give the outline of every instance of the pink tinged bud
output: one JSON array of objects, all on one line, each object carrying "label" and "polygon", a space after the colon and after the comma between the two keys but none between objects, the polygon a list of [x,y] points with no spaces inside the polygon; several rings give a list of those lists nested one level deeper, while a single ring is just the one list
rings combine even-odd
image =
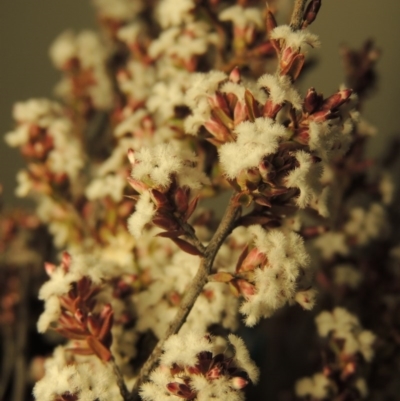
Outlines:
[{"label": "pink tinged bud", "polygon": [[227,102],[224,96],[221,92],[217,91],[214,95],[209,97],[208,99],[210,104],[212,108],[221,109],[225,114],[230,115],[230,110],[228,106]]},{"label": "pink tinged bud", "polygon": [[44,265],[45,270],[49,277],[50,275],[50,278],[56,269],[56,265],[55,265],[51,263],[45,262]]},{"label": "pink tinged bud", "polygon": [[168,391],[175,395],[176,396],[183,398],[187,400],[191,400],[195,398],[196,397],[196,393],[192,391],[190,387],[188,385],[181,383],[174,382],[172,383],[168,383],[166,387],[167,387]]},{"label": "pink tinged bud", "polygon": [[135,163],[135,161],[134,150],[130,148],[131,149],[128,149],[127,155],[130,163],[131,163],[132,167]]},{"label": "pink tinged bud", "polygon": [[231,72],[229,76],[229,80],[232,82],[236,83],[240,83],[241,79],[241,75],[240,72],[239,67],[236,66]]},{"label": "pink tinged bud", "polygon": [[77,309],[74,314],[75,319],[81,324],[83,324],[85,319],[85,317],[81,310],[79,309]]},{"label": "pink tinged bud", "polygon": [[299,143],[304,145],[308,145],[309,141],[309,128],[307,127],[302,127],[297,130],[296,131],[294,136],[293,137],[294,140]]},{"label": "pink tinged bud", "polygon": [[253,248],[249,253],[244,260],[240,268],[239,267],[239,272],[253,270],[257,267],[263,264],[266,260],[266,255],[262,252],[256,248]]},{"label": "pink tinged bud", "polygon": [[343,379],[347,379],[348,377],[353,375],[356,371],[356,366],[354,362],[350,362],[346,364],[342,372],[341,377]]},{"label": "pink tinged bud", "polygon": [[228,129],[220,122],[215,120],[216,119],[211,119],[204,124],[204,125],[207,130],[219,141],[224,144],[230,137],[230,133]]},{"label": "pink tinged bud", "polygon": [[142,182],[134,179],[131,177],[127,177],[127,180],[129,184],[134,190],[140,194],[148,190],[148,186]]},{"label": "pink tinged bud", "polygon": [[320,123],[321,123],[330,119],[334,118],[334,114],[329,110],[323,110],[310,115],[309,119],[315,122]]},{"label": "pink tinged bud", "polygon": [[323,102],[322,106],[322,110],[331,110],[335,109],[339,107],[343,104],[349,99],[353,92],[351,89],[343,89],[332,95]]},{"label": "pink tinged bud", "polygon": [[[271,33],[277,26],[277,23],[273,13],[268,9],[267,8],[266,23],[266,28],[268,35],[269,37]],[[277,53],[280,53],[281,48],[278,40],[271,40],[272,45],[275,49]]]},{"label": "pink tinged bud", "polygon": [[245,298],[249,298],[254,295],[256,291],[255,286],[243,279],[237,279],[236,282],[239,288],[241,293]]},{"label": "pink tinged bud", "polygon": [[63,252],[62,256],[61,265],[62,269],[66,272],[68,272],[69,271],[69,267],[72,259],[69,253],[67,252]]},{"label": "pink tinged bud", "polygon": [[241,390],[248,385],[249,381],[241,377],[234,377],[231,379],[231,383],[232,387],[238,390]]},{"label": "pink tinged bud", "polygon": [[264,117],[268,117],[274,119],[278,113],[283,107],[283,104],[274,104],[271,100],[267,100],[264,106],[263,111],[263,115]]},{"label": "pink tinged bud", "polygon": [[234,125],[236,126],[242,122],[247,118],[247,113],[246,104],[241,102],[242,101],[237,101],[236,105],[235,106],[233,116],[234,114]]},{"label": "pink tinged bud", "polygon": [[98,335],[100,328],[100,326],[96,320],[96,318],[95,320],[91,314],[87,316],[87,327],[90,333],[96,336]]},{"label": "pink tinged bud", "polygon": [[104,305],[101,311],[100,317],[103,319],[104,319],[111,314],[112,314],[112,306],[109,304],[105,304],[107,305]]},{"label": "pink tinged bud", "polygon": [[257,46],[253,49],[252,48],[251,54],[254,56],[271,56],[275,53],[276,49],[276,47],[274,44],[275,41],[267,41]]},{"label": "pink tinged bud", "polygon": [[207,378],[211,380],[218,379],[221,375],[221,368],[218,366],[214,366],[214,367],[210,369],[207,373]]}]

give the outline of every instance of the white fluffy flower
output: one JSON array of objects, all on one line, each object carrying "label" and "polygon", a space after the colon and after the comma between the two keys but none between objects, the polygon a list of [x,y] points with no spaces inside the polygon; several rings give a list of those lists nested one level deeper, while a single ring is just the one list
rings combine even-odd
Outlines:
[{"label": "white fluffy flower", "polygon": [[304,52],[306,48],[310,46],[314,48],[319,47],[320,43],[317,35],[310,33],[307,29],[299,30],[294,31],[290,26],[286,25],[277,26],[271,33],[270,38],[272,39],[284,41],[286,48],[290,47],[295,50],[299,49],[300,51]]},{"label": "white fluffy flower", "polygon": [[374,351],[373,347],[376,337],[372,332],[363,329],[357,317],[353,315],[343,308],[337,307],[332,312],[324,311],[319,314],[315,319],[317,326],[318,332],[321,337],[325,337],[330,334],[335,338],[345,340],[343,348],[343,353],[352,355],[358,352],[362,354],[366,361],[371,361],[374,355]]},{"label": "white fluffy flower", "polygon": [[290,131],[286,129],[283,125],[279,124],[268,118],[261,117],[256,119],[254,123],[247,121],[240,124],[234,129],[237,136],[236,142],[227,143],[221,146],[219,150],[220,160],[224,173],[230,178],[235,178],[242,170],[257,167],[261,161],[263,157],[276,152],[280,141],[290,138]]},{"label": "white fluffy flower", "polygon": [[[309,256],[306,252],[302,238],[293,232],[286,234],[282,231],[277,229],[266,232],[261,226],[251,226],[249,229],[255,237],[254,241],[257,249],[266,255],[267,264],[260,268],[256,268],[254,272],[255,292],[253,295],[249,295],[245,301],[241,306],[240,311],[246,316],[245,321],[247,326],[253,326],[263,317],[269,317],[278,309],[282,307],[288,302],[294,302],[297,291],[297,280],[301,271],[308,270],[309,260]],[[316,294],[310,292],[308,302],[311,308],[314,302],[312,297]],[[303,297],[299,300],[303,301]]]},{"label": "white fluffy flower", "polygon": [[[161,366],[151,373],[150,381],[141,386],[140,391],[141,397],[146,401],[162,401],[166,400],[175,401],[180,400],[179,396],[189,399],[195,399],[201,401],[207,401],[211,399],[218,401],[244,401],[244,395],[241,390],[248,384],[249,378],[254,384],[257,380],[259,373],[242,340],[234,335],[230,335],[229,339],[234,349],[233,355],[228,355],[227,342],[220,338],[193,332],[189,332],[184,335],[173,335],[164,343],[164,352],[161,358]],[[248,379],[243,378],[243,374],[247,375]]]},{"label": "white fluffy flower", "polygon": [[225,9],[219,13],[219,19],[222,21],[232,21],[234,25],[239,28],[243,29],[250,25],[255,26],[258,30],[262,30],[264,26],[264,22],[261,10],[257,8],[251,7],[243,7],[239,5],[235,5]]},{"label": "white fluffy flower", "polygon": [[135,153],[135,163],[132,170],[132,177],[145,183],[151,186],[167,187],[171,184],[173,175],[177,180],[179,186],[186,186],[195,190],[199,189],[204,185],[208,183],[208,178],[200,171],[196,168],[197,164],[197,157],[192,153],[183,149],[179,149],[173,142],[166,144],[161,144],[157,145],[152,148],[143,148]]},{"label": "white fluffy flower", "polygon": [[322,173],[322,168],[320,163],[315,163],[311,154],[304,151],[296,151],[295,156],[299,166],[292,170],[285,179],[287,187],[299,188],[300,193],[296,200],[297,204],[301,208],[308,206],[313,199],[317,199],[322,192],[322,188],[320,182],[320,177]]},{"label": "white fluffy flower", "polygon": [[300,95],[293,86],[288,76],[276,76],[269,74],[265,74],[259,78],[257,83],[258,87],[267,89],[269,95],[269,99],[275,104],[282,104],[286,102],[290,102],[295,109],[301,110],[302,106],[302,100]]},{"label": "white fluffy flower", "polygon": [[102,363],[97,357],[87,358],[89,360],[72,363],[68,360],[66,355],[67,351],[62,347],[58,347],[55,351],[55,356],[47,360],[45,364],[45,375],[35,386],[33,392],[36,400],[43,401],[52,401],[66,394],[77,395],[80,400],[91,401],[97,400],[102,401],[106,401],[112,399],[118,401],[122,400],[119,389],[113,374],[111,365]]},{"label": "white fluffy flower", "polygon": [[296,382],[295,388],[296,396],[301,397],[311,396],[316,399],[324,399],[328,394],[329,388],[332,386],[328,378],[322,373],[317,373],[310,377],[306,377],[301,379]]},{"label": "white fluffy flower", "polygon": [[140,197],[136,204],[136,208],[134,213],[129,217],[128,222],[128,228],[130,232],[136,239],[140,237],[146,224],[150,223],[155,213],[155,207],[151,199],[149,192],[144,192]]},{"label": "white fluffy flower", "polygon": [[192,11],[196,6],[195,0],[164,0],[159,2],[156,11],[157,18],[160,24],[164,28],[171,26],[178,26],[185,23],[192,21],[194,18]]}]

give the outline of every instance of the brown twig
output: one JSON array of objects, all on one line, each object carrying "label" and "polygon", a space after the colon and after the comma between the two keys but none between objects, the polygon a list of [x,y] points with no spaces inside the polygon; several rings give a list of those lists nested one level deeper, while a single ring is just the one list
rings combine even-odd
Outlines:
[{"label": "brown twig", "polygon": [[22,401],[25,399],[26,383],[26,374],[27,370],[26,361],[26,347],[28,331],[29,305],[28,299],[29,283],[29,279],[30,273],[29,266],[22,266],[20,269],[20,298],[20,302],[18,308],[17,319],[18,319],[16,331],[16,341],[15,339],[16,348],[15,352],[16,356],[14,367],[14,378],[11,399],[13,401]]},{"label": "brown twig", "polygon": [[120,392],[121,395],[124,401],[126,401],[130,400],[131,395],[126,385],[121,372],[114,359],[113,357],[109,362],[113,368],[113,372],[115,376]]},{"label": "brown twig", "polygon": [[304,16],[305,7],[308,0],[296,0],[295,3],[291,18],[290,25],[293,30],[298,30],[302,27]]},{"label": "brown twig", "polygon": [[166,340],[172,335],[178,333],[194,305],[196,300],[202,291],[204,286],[208,281],[208,276],[212,269],[215,257],[223,242],[232,230],[235,222],[240,213],[241,207],[236,205],[232,195],[227,208],[218,228],[207,247],[206,247],[197,272],[191,283],[187,292],[179,306],[179,309],[174,319],[170,324],[163,338],[160,339],[150,356],[141,369],[139,376],[131,393],[132,397],[131,400],[139,400],[139,387],[148,377],[151,371],[157,364],[162,351],[163,346]]}]

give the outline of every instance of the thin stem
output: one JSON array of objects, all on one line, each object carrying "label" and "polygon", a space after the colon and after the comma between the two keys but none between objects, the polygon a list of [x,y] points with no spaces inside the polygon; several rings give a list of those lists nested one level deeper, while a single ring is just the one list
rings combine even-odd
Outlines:
[{"label": "thin stem", "polygon": [[22,401],[25,399],[26,383],[26,374],[27,370],[26,363],[26,347],[28,331],[29,304],[28,299],[29,276],[30,276],[29,266],[24,266],[20,268],[20,302],[18,308],[18,312],[17,316],[18,322],[16,330],[16,357],[14,367],[14,379],[11,400],[14,401]]},{"label": "thin stem", "polygon": [[116,363],[114,358],[112,358],[109,362],[113,368],[113,372],[115,376],[120,392],[121,395],[124,401],[129,401],[131,396],[129,391],[126,385],[121,372],[117,364]]},{"label": "thin stem", "polygon": [[293,30],[298,30],[302,27],[304,15],[305,7],[308,0],[295,0],[295,3],[291,18],[290,25]]},{"label": "thin stem", "polygon": [[132,391],[132,400],[139,400],[139,395],[138,391],[140,386],[147,378],[156,365],[161,354],[164,343],[171,335],[178,333],[202,291],[204,286],[208,281],[208,276],[212,269],[215,257],[223,242],[232,230],[235,222],[240,213],[241,208],[235,204],[233,195],[230,200],[227,208],[218,228],[204,252],[204,256],[201,260],[198,270],[190,285],[188,290],[183,298],[178,311],[174,319],[170,324],[164,335],[159,341],[150,356],[141,369],[139,376]]}]

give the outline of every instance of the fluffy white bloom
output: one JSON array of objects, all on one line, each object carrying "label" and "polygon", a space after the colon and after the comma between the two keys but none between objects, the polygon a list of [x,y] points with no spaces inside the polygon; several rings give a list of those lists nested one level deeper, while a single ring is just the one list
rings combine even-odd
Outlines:
[{"label": "fluffy white bloom", "polygon": [[332,123],[328,121],[322,123],[310,122],[309,127],[309,146],[311,150],[315,152],[317,156],[321,157],[322,160],[329,161],[333,158],[343,156],[348,150],[352,139],[351,134],[353,130],[353,125],[351,120],[348,120],[345,125]]},{"label": "fluffy white bloom", "polygon": [[124,42],[128,45],[135,42],[141,32],[143,32],[146,28],[145,24],[144,24],[140,21],[134,21],[134,22],[124,26],[118,30],[117,35],[118,39],[119,39]]},{"label": "fluffy white bloom", "polygon": [[346,242],[346,237],[343,232],[336,232],[332,231],[323,234],[314,240],[314,246],[319,249],[324,259],[331,259],[334,255],[338,254],[343,256],[348,255],[350,251],[349,247]]},{"label": "fluffy white bloom", "polygon": [[41,127],[47,127],[49,123],[54,117],[59,115],[62,111],[62,107],[58,103],[51,101],[47,99],[31,99],[24,102],[18,102],[14,105],[13,110],[13,117],[17,122],[22,123],[28,123],[35,124]]},{"label": "fluffy white bloom", "polygon": [[235,5],[225,9],[219,13],[219,19],[222,21],[232,21],[234,25],[239,28],[243,29],[250,25],[255,26],[257,29],[262,30],[264,26],[264,21],[261,10],[257,8],[251,7],[243,7],[239,5]]},{"label": "fluffy white bloom", "polygon": [[[161,401],[165,400],[176,401],[180,399],[179,395],[187,399],[195,399],[201,401],[213,400],[218,401],[244,401],[244,395],[240,390],[247,385],[248,380],[243,379],[243,373],[247,374],[249,379],[256,382],[258,378],[258,370],[250,358],[247,350],[242,340],[234,335],[228,337],[234,349],[233,357],[227,354],[227,342],[220,338],[201,335],[200,333],[190,332],[183,335],[174,335],[167,340],[164,346],[164,353],[161,358],[161,366],[151,373],[149,382],[141,386],[140,393],[142,398],[146,401]],[[212,368],[212,378],[208,375]],[[181,371],[176,372],[176,366]],[[218,360],[213,359],[218,355]]]},{"label": "fluffy white bloom", "polygon": [[389,229],[386,213],[383,207],[377,203],[372,203],[368,210],[358,207],[353,208],[350,213],[350,218],[344,227],[346,234],[356,239],[359,245],[365,245],[370,241],[377,238],[387,236]]},{"label": "fluffy white bloom", "polygon": [[286,129],[283,125],[279,124],[268,118],[260,117],[253,122],[247,121],[241,123],[234,129],[237,136],[236,142],[227,143],[221,146],[219,150],[220,161],[224,172],[229,178],[235,178],[243,170],[258,166],[264,156],[275,153],[281,140],[290,138],[290,131]]},{"label": "fluffy white bloom", "polygon": [[56,173],[66,173],[71,180],[75,179],[84,165],[83,153],[79,142],[73,135],[74,127],[68,119],[64,118],[59,118],[50,124],[48,128],[48,133],[53,137],[54,149],[49,152],[48,159],[48,163],[50,170]]},{"label": "fluffy white bloom", "polygon": [[192,153],[183,149],[179,149],[173,142],[166,144],[161,144],[157,145],[152,148],[144,148],[135,153],[135,164],[132,170],[132,178],[142,181],[151,186],[167,187],[171,184],[173,175],[177,180],[179,186],[186,186],[195,190],[199,189],[204,185],[208,183],[208,178],[200,171],[196,168],[197,162],[197,157]]},{"label": "fluffy white bloom", "polygon": [[18,147],[24,145],[28,142],[29,138],[29,128],[28,126],[24,124],[25,125],[20,125],[18,126],[12,131],[6,134],[5,134],[4,138],[6,143],[11,147]]},{"label": "fluffy white bloom", "polygon": [[207,52],[209,45],[216,42],[216,34],[210,31],[210,26],[203,21],[195,21],[184,26],[184,28],[172,27],[163,31],[157,39],[153,41],[149,47],[149,54],[151,57],[156,58],[162,55],[174,58],[178,58],[185,61],[190,61],[191,57],[201,55]]},{"label": "fluffy white bloom", "polygon": [[127,223],[129,232],[137,239],[142,235],[142,232],[146,224],[150,223],[155,213],[155,207],[151,199],[149,192],[144,192],[140,197],[136,204],[136,208],[134,213],[130,216]]},{"label": "fluffy white bloom", "polygon": [[336,284],[341,285],[345,285],[349,287],[354,289],[358,287],[361,282],[363,278],[361,272],[351,265],[347,264],[341,264],[343,265],[338,265],[334,267],[333,275],[333,279]]},{"label": "fluffy white bloom", "polygon": [[[76,59],[79,61],[80,67],[90,71],[94,79],[94,83],[90,85],[86,88],[87,92],[91,98],[95,107],[102,109],[107,109],[111,107],[113,99],[112,85],[106,71],[106,64],[107,54],[104,47],[101,43],[99,36],[95,32],[89,31],[84,31],[76,35],[71,31],[66,31],[55,40],[50,49],[50,56],[55,66],[61,69],[65,66],[67,62]],[[59,94],[67,98],[73,97],[73,89],[70,81],[64,79],[58,89]]]},{"label": "fluffy white bloom", "polygon": [[117,80],[120,90],[130,98],[139,101],[143,101],[148,97],[156,80],[156,72],[154,67],[145,65],[135,60],[130,60],[126,67],[127,74],[117,74]]},{"label": "fluffy white bloom", "polygon": [[303,208],[310,204],[311,200],[318,198],[322,190],[320,183],[320,177],[322,173],[322,168],[320,163],[315,163],[311,154],[304,151],[297,151],[295,154],[296,159],[300,165],[293,170],[292,170],[285,179],[287,187],[292,187],[300,189],[300,194],[297,198],[296,201],[299,207]]},{"label": "fluffy white bloom", "polygon": [[258,87],[267,89],[269,95],[269,99],[275,104],[282,104],[285,102],[290,102],[295,109],[300,110],[302,109],[302,100],[300,95],[293,86],[288,76],[277,76],[269,74],[265,74],[259,78],[257,83]]},{"label": "fluffy white bloom", "polygon": [[164,0],[159,2],[156,9],[156,13],[157,19],[162,27],[165,28],[172,26],[177,26],[186,23],[191,22],[194,18],[192,11],[196,6],[195,0]]},{"label": "fluffy white bloom", "polygon": [[290,26],[286,25],[277,26],[271,33],[270,38],[272,39],[284,41],[285,45],[283,45],[287,48],[289,47],[295,50],[299,49],[300,51],[304,52],[306,48],[310,46],[314,48],[319,47],[320,43],[317,35],[311,33],[306,29],[296,31],[292,30]]},{"label": "fluffy white bloom", "polygon": [[373,345],[375,341],[376,337],[372,332],[363,329],[357,317],[353,315],[343,308],[337,307],[332,312],[322,311],[315,319],[317,326],[318,332],[321,337],[325,337],[331,334],[335,338],[346,340],[343,347],[343,352],[347,354],[354,354],[358,352],[362,354],[366,361],[371,361],[374,355]]},{"label": "fluffy white bloom", "polygon": [[33,188],[33,184],[31,180],[30,179],[28,172],[25,170],[19,170],[16,177],[17,181],[17,186],[15,190],[15,195],[18,197],[26,197]]},{"label": "fluffy white bloom", "polygon": [[185,102],[191,109],[193,114],[187,117],[184,123],[185,131],[189,134],[196,135],[201,125],[205,123],[210,117],[211,107],[208,100],[209,96],[212,96],[223,83],[227,82],[228,76],[224,73],[220,71],[211,71],[207,73],[200,73],[194,74],[191,80],[189,89],[186,93],[185,98]]},{"label": "fluffy white bloom", "polygon": [[122,200],[124,187],[126,186],[126,178],[121,175],[116,174],[114,175],[109,174],[103,177],[96,178],[86,187],[85,192],[86,197],[90,200],[92,200],[106,197],[107,196],[111,197],[116,203]]},{"label": "fluffy white bloom", "polygon": [[[240,312],[246,316],[245,321],[246,325],[253,326],[263,317],[268,317],[272,315],[274,311],[282,307],[288,302],[294,302],[297,290],[297,280],[301,271],[308,270],[309,260],[309,256],[306,252],[302,238],[298,235],[292,232],[286,234],[280,230],[276,229],[267,232],[260,226],[251,226],[249,229],[255,237],[254,241],[257,249],[265,254],[267,259],[267,265],[260,268],[256,268],[254,272],[255,290],[255,294],[247,296],[245,302],[241,305]],[[314,301],[310,297],[316,294],[309,293],[310,298],[309,302],[312,306]]]},{"label": "fluffy white bloom", "polygon": [[329,379],[322,373],[317,373],[310,377],[306,377],[301,379],[296,382],[295,388],[296,396],[301,397],[311,396],[316,399],[324,399],[328,394],[329,389],[331,386]]},{"label": "fluffy white bloom", "polygon": [[41,401],[52,401],[66,394],[78,396],[79,400],[92,401],[98,400],[103,401],[111,399],[118,401],[123,401],[110,364],[104,364],[97,357],[88,358],[87,361],[81,361],[73,363],[67,359],[66,352],[63,347],[58,347],[55,351],[55,356],[47,360],[45,364],[45,375],[35,386],[33,392],[36,400]]}]

